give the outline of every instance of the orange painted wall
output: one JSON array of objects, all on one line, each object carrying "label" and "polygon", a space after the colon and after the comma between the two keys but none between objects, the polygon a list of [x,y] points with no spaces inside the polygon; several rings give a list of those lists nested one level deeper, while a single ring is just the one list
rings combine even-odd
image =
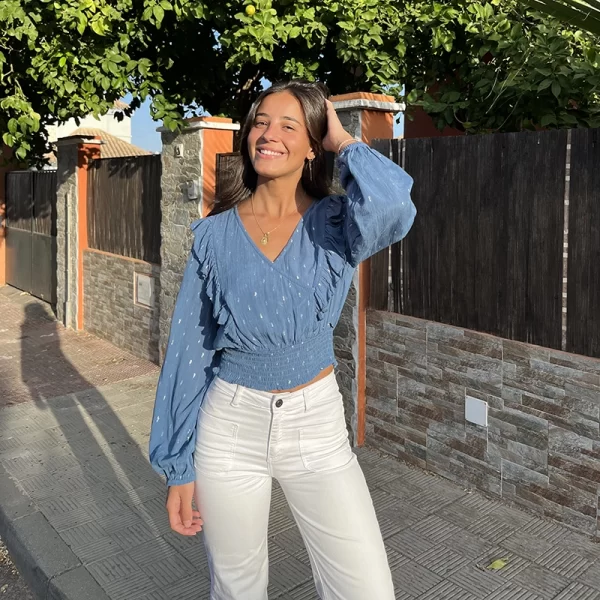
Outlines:
[{"label": "orange painted wall", "polygon": [[340,102],[345,101],[358,100],[362,99],[380,102],[395,102],[395,99],[391,96],[383,94],[379,94],[367,92],[355,92],[351,93],[332,96],[328,99],[333,102]]},{"label": "orange painted wall", "polygon": [[[0,286],[6,285],[6,247],[5,243],[6,233],[6,226],[5,222],[6,212],[6,177],[7,173],[15,169],[17,166],[0,166],[0,221],[2,224],[0,227]],[[6,160],[10,159],[12,153],[9,147],[2,146],[0,153],[0,161]]]},{"label": "orange painted wall", "polygon": [[369,143],[375,139],[389,139],[393,137],[393,114],[379,111],[363,110],[361,117],[361,133],[363,141]]},{"label": "orange painted wall", "polygon": [[[202,158],[203,162],[203,217],[209,213],[213,206],[215,198],[216,180],[216,158],[218,153],[228,153],[233,151],[233,131],[207,128],[203,130],[203,154]],[[227,123],[232,123],[231,119],[215,117],[201,117],[193,120],[201,120],[206,122]]]},{"label": "orange painted wall", "polygon": [[6,285],[6,244],[5,246],[6,230],[5,222],[6,214],[6,190],[5,188],[6,176],[8,169],[4,167],[0,167],[0,221],[2,224],[0,227],[0,286]]},{"label": "orange painted wall", "polygon": [[101,157],[100,144],[94,143],[84,144],[79,145],[78,152],[78,170],[77,175],[78,197],[78,252],[77,259],[78,263],[77,326],[77,330],[83,330],[84,326],[84,276],[83,259],[84,251],[88,249],[88,229],[87,210],[88,174],[90,162],[94,159]]},{"label": "orange painted wall", "polygon": [[233,131],[215,130],[205,129],[203,135],[203,215],[208,214],[214,205],[216,186],[216,168],[217,154],[222,153],[228,153],[233,151]]}]

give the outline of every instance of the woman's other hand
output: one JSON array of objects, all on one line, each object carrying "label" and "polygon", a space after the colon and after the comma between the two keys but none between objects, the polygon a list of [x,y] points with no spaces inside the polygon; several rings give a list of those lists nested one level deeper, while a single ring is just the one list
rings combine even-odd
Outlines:
[{"label": "woman's other hand", "polygon": [[331,101],[327,100],[326,99],[327,111],[328,132],[323,140],[323,146],[326,151],[337,153],[341,144],[348,140],[353,140],[352,136],[344,129]]},{"label": "woman's other hand", "polygon": [[193,482],[186,484],[169,486],[168,491],[166,506],[168,512],[170,525],[171,529],[182,535],[189,536],[195,535],[202,530],[203,521],[201,519],[199,511],[193,509],[192,502],[194,495],[195,484]]}]

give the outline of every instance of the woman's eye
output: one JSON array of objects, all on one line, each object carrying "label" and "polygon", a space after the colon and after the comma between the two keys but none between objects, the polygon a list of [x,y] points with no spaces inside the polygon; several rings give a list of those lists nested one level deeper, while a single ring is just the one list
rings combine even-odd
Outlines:
[{"label": "woman's eye", "polygon": [[266,124],[266,122],[264,121],[256,121],[255,124],[256,127],[265,126]]},{"label": "woman's eye", "polygon": [[288,125],[285,125],[284,124],[283,129],[290,131],[294,131],[294,128],[292,126]]}]

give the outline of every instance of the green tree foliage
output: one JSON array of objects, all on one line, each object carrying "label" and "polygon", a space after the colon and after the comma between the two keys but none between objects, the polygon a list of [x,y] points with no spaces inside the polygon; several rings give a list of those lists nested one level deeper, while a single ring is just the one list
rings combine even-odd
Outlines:
[{"label": "green tree foliage", "polygon": [[404,88],[410,104],[421,105],[434,116],[438,125],[456,125],[470,132],[512,130],[532,126],[590,126],[597,125],[599,70],[596,42],[589,34],[518,4],[516,0],[450,0],[446,2],[382,0],[256,0],[254,15],[249,0],[4,0],[0,4],[0,131],[3,141],[14,148],[19,158],[40,156],[45,146],[45,127],[50,121],[103,113],[128,92],[133,95],[132,110],[149,96],[153,99],[152,114],[170,128],[176,128],[184,114],[202,110],[240,118],[262,86],[262,81],[294,76],[325,81],[334,93],[360,90],[383,91],[400,99]]},{"label": "green tree foliage", "polygon": [[[473,133],[489,131],[511,131],[539,127],[600,127],[600,58],[596,37],[573,27],[562,25],[555,18],[525,9],[519,2],[510,0],[492,0],[492,2],[465,2],[460,10],[451,4],[423,3],[416,7],[415,24],[406,58],[408,102],[420,104],[433,118],[439,128],[448,125]],[[422,35],[429,29],[431,36]]]},{"label": "green tree foliage", "polygon": [[555,16],[563,22],[600,37],[600,0],[527,0],[527,4],[545,14]]}]

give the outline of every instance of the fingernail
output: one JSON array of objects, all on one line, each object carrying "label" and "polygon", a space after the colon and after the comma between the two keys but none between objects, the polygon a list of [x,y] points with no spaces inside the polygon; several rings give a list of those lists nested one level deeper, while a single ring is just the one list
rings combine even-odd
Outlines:
[{"label": "fingernail", "polygon": [[187,529],[188,528],[191,526],[191,521],[187,520],[185,522],[184,520],[184,525]]}]

